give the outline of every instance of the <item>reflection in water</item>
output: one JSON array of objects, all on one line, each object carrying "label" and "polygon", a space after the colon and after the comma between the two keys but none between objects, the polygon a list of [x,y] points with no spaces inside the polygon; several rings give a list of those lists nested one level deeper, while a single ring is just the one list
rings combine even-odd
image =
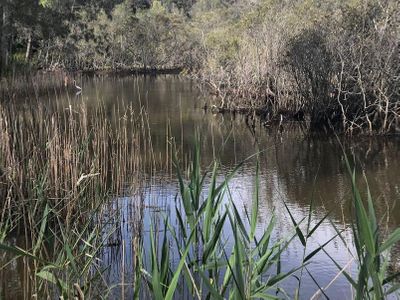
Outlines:
[{"label": "reflection in water", "polygon": [[[148,115],[153,149],[142,155],[152,155],[155,162],[149,166],[145,187],[139,196],[115,198],[113,205],[114,210],[121,212],[116,218],[121,224],[116,233],[118,241],[123,241],[124,247],[117,246],[111,241],[101,254],[102,266],[110,266],[105,276],[109,285],[121,283],[121,277],[127,286],[122,289],[119,285],[114,291],[115,298],[122,293],[131,293],[134,264],[133,253],[138,237],[134,234],[138,232],[148,235],[151,222],[160,224],[163,216],[168,215],[174,225],[175,197],[177,193],[177,182],[171,165],[172,143],[176,144],[183,166],[188,164],[197,133],[201,133],[201,153],[204,170],[215,158],[220,161],[222,168],[221,180],[236,164],[260,151],[261,177],[261,198],[258,229],[260,235],[273,214],[277,214],[276,238],[287,236],[294,229],[283,205],[284,200],[298,221],[307,215],[311,199],[314,200],[315,210],[312,221],[316,223],[329,211],[329,217],[312,238],[308,253],[336,234],[330,222],[343,229],[348,247],[353,248],[350,232],[348,226],[351,221],[350,199],[351,191],[341,148],[336,138],[309,136],[297,124],[286,124],[279,131],[272,127],[265,128],[259,122],[248,117],[231,115],[213,115],[202,110],[203,100],[194,82],[173,76],[153,77],[103,77],[83,79],[83,92],[79,97],[60,95],[66,103],[84,101],[90,104],[102,100],[106,111],[111,112],[115,107],[130,103],[138,111],[145,107]],[[400,162],[398,158],[400,147],[399,138],[368,138],[345,139],[341,141],[349,157],[355,159],[361,188],[366,186],[363,174],[367,178],[381,223],[382,235],[400,225],[399,205],[396,201],[400,194]],[[329,286],[326,293],[333,298],[351,299],[350,286],[343,276],[334,277],[339,271],[326,255],[320,252],[313,260],[308,269],[322,287]],[[230,189],[237,205],[242,209],[243,217],[246,208],[250,212],[255,180],[255,160],[250,158],[230,183]],[[348,266],[348,270],[355,271],[355,265],[343,242],[337,239],[325,248],[341,266]],[[289,246],[282,260],[283,271],[288,271],[301,263],[304,251],[297,240]],[[308,274],[303,274],[302,292],[301,297],[307,300],[319,290]],[[297,281],[293,276],[283,286],[291,296],[297,286]],[[392,270],[399,268],[400,248],[392,251]],[[140,211],[135,204],[139,202],[138,197],[144,198],[146,205],[144,212]],[[9,289],[1,279],[3,292]],[[12,278],[18,278],[15,265]]]}]

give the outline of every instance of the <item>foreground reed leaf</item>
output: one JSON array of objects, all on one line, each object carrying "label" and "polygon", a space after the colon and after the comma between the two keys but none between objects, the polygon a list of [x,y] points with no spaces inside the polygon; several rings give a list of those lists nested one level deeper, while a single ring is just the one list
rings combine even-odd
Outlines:
[{"label": "foreground reed leaf", "polygon": [[180,261],[177,267],[174,272],[174,276],[173,277],[168,288],[168,290],[165,297],[165,300],[172,300],[174,294],[177,286],[181,271],[185,263],[185,261],[191,247],[191,242],[192,244],[195,234],[195,230],[192,230],[191,234],[187,243],[187,245],[183,253],[182,254]]},{"label": "foreground reed leaf", "polygon": [[236,288],[235,287],[236,295],[236,299],[245,299],[246,291],[245,287],[246,287],[244,279],[245,275],[243,266],[244,262],[244,249],[242,241],[238,233],[237,227],[235,222],[231,218],[231,224],[234,236],[234,248],[235,264],[233,269],[233,273],[235,278],[235,282]]},{"label": "foreground reed leaf", "polygon": [[306,263],[308,261],[314,256],[318,253],[326,246],[338,236],[338,234],[337,234],[334,236],[322,245],[314,250],[309,254],[306,256],[303,262]]},{"label": "foreground reed leaf", "polygon": [[36,255],[37,252],[42,243],[45,231],[47,225],[47,221],[49,213],[49,206],[47,202],[44,210],[41,224],[39,232],[39,237],[38,235],[37,241],[33,249],[32,254],[35,255]]},{"label": "foreground reed leaf", "polygon": [[261,253],[265,253],[267,250],[269,246],[270,241],[272,232],[275,227],[276,221],[276,216],[273,214],[269,223],[260,241],[256,241],[256,245],[258,250],[260,251],[259,254],[261,257]]},{"label": "foreground reed leaf", "polygon": [[[211,230],[211,226],[213,222],[215,216],[218,212],[218,207],[221,200],[220,194],[215,194],[215,188],[217,176],[217,169],[218,165],[215,161],[212,176],[211,183],[209,189],[208,196],[205,202],[202,206],[206,208],[199,210],[199,215],[204,214],[203,229],[203,233],[204,243],[208,243],[210,239]],[[215,234],[213,239],[216,238]]]},{"label": "foreground reed leaf", "polygon": [[310,277],[317,286],[319,290],[317,293],[320,292],[324,295],[327,300],[329,300],[330,299],[318,282],[308,269],[306,266],[305,269]]},{"label": "foreground reed leaf", "polygon": [[258,299],[273,300],[277,300],[281,298],[268,294],[258,293],[257,293],[255,294],[250,298],[254,299]]},{"label": "foreground reed leaf", "polygon": [[152,291],[154,294],[155,299],[160,300],[164,298],[162,292],[162,288],[161,284],[162,284],[159,272],[158,261],[157,252],[157,248],[154,239],[154,234],[153,227],[152,225],[150,229],[151,249],[151,267],[152,265],[151,283]]},{"label": "foreground reed leaf", "polygon": [[[177,218],[179,223],[180,230],[182,234],[184,239],[186,239],[187,238],[186,227],[184,224],[182,216],[178,208],[176,207],[175,209]],[[175,203],[177,203],[176,197],[175,199]]]},{"label": "foreground reed leaf", "polygon": [[235,220],[237,224],[239,227],[239,229],[246,240],[248,242],[250,242],[250,238],[245,226],[241,218],[238,210],[235,203],[234,202],[232,198],[231,203],[233,209],[234,217],[235,215]]},{"label": "foreground reed leaf", "polygon": [[256,175],[255,189],[253,198],[252,209],[250,225],[250,240],[253,240],[254,238],[258,217],[259,205],[259,162],[257,159],[256,170]]},{"label": "foreground reed leaf", "polygon": [[388,296],[399,290],[400,290],[400,283],[396,283],[398,284],[395,284],[386,291],[385,291],[384,295],[385,293],[385,296]]},{"label": "foreground reed leaf", "polygon": [[330,212],[328,212],[309,232],[307,235],[307,238],[310,238],[313,234],[320,226],[326,219],[330,214]]},{"label": "foreground reed leaf", "polygon": [[268,290],[274,287],[288,277],[292,275],[296,272],[304,267],[305,266],[301,266],[284,273],[278,273],[277,275],[269,277],[269,279],[260,287],[256,290],[255,289],[254,294],[263,293]]},{"label": "foreground reed leaf", "polygon": [[161,267],[160,274],[161,282],[167,282],[168,280],[169,262],[170,258],[169,247],[169,243],[167,235],[168,222],[168,218],[166,218],[164,222],[164,237],[162,246],[161,259]]},{"label": "foreground reed leaf", "polygon": [[299,229],[299,224],[296,222],[285,201],[283,201],[284,204],[286,209],[289,214],[291,220],[294,226],[298,237],[300,241],[305,248],[306,245],[306,240],[300,228]]},{"label": "foreground reed leaf", "polygon": [[39,257],[32,254],[25,250],[15,246],[10,246],[3,243],[0,243],[0,249],[1,249],[15,255],[15,259],[16,258],[19,256],[23,256],[28,257],[32,259],[43,263],[47,263],[47,262]]},{"label": "foreground reed leaf", "polygon": [[266,271],[265,268],[267,265],[269,259],[273,253],[273,251],[272,249],[268,249],[259,259],[259,260],[255,262],[255,269],[257,273],[257,275],[261,275]]},{"label": "foreground reed leaf", "polygon": [[199,271],[199,274],[203,280],[203,282],[206,286],[211,295],[211,299],[222,300],[224,299],[224,297],[220,295],[218,291],[215,288],[210,282],[210,278],[209,278],[201,271]]},{"label": "foreground reed leaf", "polygon": [[379,253],[381,254],[385,251],[389,249],[394,246],[394,245],[400,241],[400,228],[398,228],[393,232],[388,236],[388,237],[382,244],[379,248]]},{"label": "foreground reed leaf", "polygon": [[54,284],[55,285],[57,285],[57,280],[55,276],[51,273],[47,271],[43,270],[37,273],[36,272],[36,277],[37,276],[50,282]]},{"label": "foreground reed leaf", "polygon": [[224,225],[226,217],[227,217],[227,212],[225,212],[221,219],[217,221],[215,228],[214,234],[211,240],[206,243],[204,253],[203,251],[203,256],[202,260],[204,265],[206,263],[209,257],[213,252],[218,242],[221,237],[222,229]]}]

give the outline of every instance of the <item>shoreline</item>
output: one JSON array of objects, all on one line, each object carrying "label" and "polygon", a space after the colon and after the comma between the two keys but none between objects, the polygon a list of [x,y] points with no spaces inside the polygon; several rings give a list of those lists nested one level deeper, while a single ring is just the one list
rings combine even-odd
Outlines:
[{"label": "shoreline", "polygon": [[[88,70],[74,70],[74,71],[63,69],[30,71],[26,73],[19,74],[12,77],[5,76],[0,78],[0,92],[1,102],[6,102],[19,97],[29,97],[33,95],[37,97],[50,90],[59,89],[69,89],[72,85],[73,77],[77,75],[90,76],[146,76],[173,75],[188,76],[194,80],[198,81],[203,94],[211,98],[204,103],[203,110],[208,113],[217,114],[245,115],[250,121],[256,117],[260,119],[264,127],[279,126],[288,122],[308,122],[310,132],[351,136],[379,136],[396,137],[400,136],[400,132],[386,132],[359,130],[348,132],[342,132],[337,130],[333,124],[310,124],[311,113],[301,110],[297,111],[283,110],[275,111],[266,105],[260,105],[256,106],[250,105],[246,105],[223,107],[217,104],[219,97],[202,79],[196,76],[192,76],[181,67],[175,68],[151,69],[140,68],[134,69],[110,69]],[[230,98],[230,102],[235,98]]]}]

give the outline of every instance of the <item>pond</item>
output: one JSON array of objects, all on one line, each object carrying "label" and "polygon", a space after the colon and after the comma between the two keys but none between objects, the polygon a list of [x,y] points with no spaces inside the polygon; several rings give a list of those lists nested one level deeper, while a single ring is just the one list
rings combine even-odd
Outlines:
[{"label": "pond", "polygon": [[[361,190],[365,190],[366,185],[363,176],[367,178],[381,226],[382,235],[400,226],[400,204],[396,202],[400,197],[400,139],[393,137],[375,137],[339,138],[306,134],[303,124],[289,123],[278,126],[269,126],[250,116],[226,114],[214,114],[202,108],[207,100],[193,81],[176,76],[168,75],[154,77],[82,77],[79,83],[82,88],[82,94],[64,93],[57,96],[66,101],[86,102],[89,106],[102,100],[107,110],[111,110],[122,101],[129,103],[138,111],[144,106],[148,116],[152,147],[149,151],[154,160],[144,172],[146,178],[141,191],[133,196],[127,195],[113,198],[113,203],[120,211],[121,222],[118,233],[127,249],[110,245],[101,250],[102,266],[110,266],[105,275],[108,284],[119,284],[122,276],[126,286],[115,290],[112,295],[119,299],[122,292],[130,299],[133,263],[129,248],[136,236],[132,224],[136,219],[143,220],[144,241],[150,233],[150,224],[159,223],[168,215],[172,224],[177,224],[175,213],[176,197],[179,192],[178,180],[171,162],[172,144],[178,149],[180,161],[184,167],[190,162],[193,148],[198,135],[200,140],[201,162],[204,171],[209,169],[212,162],[217,159],[220,163],[219,182],[223,181],[225,176],[241,162],[246,161],[229,183],[231,194],[245,221],[247,211],[251,211],[256,179],[256,160],[253,155],[259,152],[260,176],[260,198],[257,232],[261,236],[273,214],[278,218],[273,235],[275,239],[286,237],[294,232],[294,227],[285,207],[285,202],[291,213],[298,222],[308,215],[310,203],[314,204],[313,225],[330,213],[311,239],[306,252],[310,253],[337,234],[332,224],[343,230],[347,246],[338,237],[324,248],[342,267],[346,266],[348,272],[355,272],[356,265],[349,251],[354,249],[350,227],[352,221],[350,177],[346,168],[343,152],[343,147],[348,156],[356,161],[357,169]],[[307,267],[312,277],[306,271],[302,275],[300,299],[318,298],[316,280],[321,287],[326,287],[326,294],[333,299],[352,299],[350,284],[326,254],[321,250]],[[300,265],[304,254],[299,240],[294,240],[281,257],[282,270],[287,271]],[[4,277],[0,279],[6,298],[22,298],[23,282],[18,282],[19,275],[1,273]],[[281,286],[292,298],[298,285],[297,277],[291,276]],[[400,270],[400,248],[394,248],[391,254],[391,269]],[[144,198],[144,209],[142,217],[136,215],[134,202]]]}]

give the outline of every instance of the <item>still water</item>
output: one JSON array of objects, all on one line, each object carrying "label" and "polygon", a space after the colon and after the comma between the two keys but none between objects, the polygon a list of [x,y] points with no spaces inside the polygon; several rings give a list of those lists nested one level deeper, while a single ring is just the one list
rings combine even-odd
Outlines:
[{"label": "still water", "polygon": [[[336,234],[331,223],[344,230],[344,235],[349,248],[353,250],[352,240],[349,225],[352,220],[350,208],[351,195],[350,180],[345,167],[342,148],[337,139],[307,135],[299,124],[289,123],[279,128],[265,126],[255,119],[236,115],[215,115],[202,109],[206,100],[193,81],[174,76],[152,77],[110,77],[82,78],[80,84],[84,90],[80,95],[62,94],[66,101],[84,101],[89,105],[101,100],[109,110],[120,102],[131,103],[138,111],[143,106],[147,111],[153,147],[151,151],[155,162],[146,174],[146,181],[140,195],[114,198],[114,204],[121,212],[121,223],[118,233],[128,249],[135,237],[131,219],[142,219],[145,238],[149,233],[150,223],[169,215],[174,225],[175,198],[178,192],[177,180],[170,162],[171,153],[170,143],[176,143],[183,166],[189,161],[197,132],[202,137],[200,142],[202,165],[205,170],[215,158],[221,162],[220,181],[240,162],[260,151],[260,188],[261,192],[259,218],[257,228],[259,235],[263,232],[273,213],[277,216],[274,238],[279,239],[293,233],[293,226],[284,205],[285,201],[297,222],[307,216],[310,202],[313,198],[315,209],[312,222],[316,223],[329,211],[329,216],[311,239],[307,253],[318,247]],[[396,203],[400,196],[400,139],[394,137],[386,138],[375,137],[371,138],[358,137],[340,140],[347,154],[356,161],[361,189],[366,186],[362,176],[366,177],[374,199],[383,234],[400,226],[400,204]],[[325,253],[321,252],[314,257],[308,269],[321,287],[326,287],[326,294],[333,299],[352,299],[352,293],[349,284]],[[103,266],[111,266],[105,276],[110,285],[120,283],[123,275],[126,286],[124,292],[129,298],[133,266],[131,252],[110,245],[104,249],[101,256]],[[249,159],[229,184],[235,202],[245,216],[245,210],[251,211],[253,193],[255,186],[256,163],[254,159]],[[342,240],[336,239],[324,249],[342,266],[346,266],[348,272],[355,272],[356,265]],[[282,270],[287,271],[300,265],[303,257],[303,248],[297,239],[282,255]],[[305,300],[317,295],[318,287],[308,274],[303,273],[300,297]],[[291,277],[281,285],[291,297],[298,284],[296,277]],[[391,252],[391,269],[400,270],[400,246]],[[132,204],[139,197],[145,201],[145,209],[142,216],[138,216]],[[121,287],[110,297],[120,298]]]}]

